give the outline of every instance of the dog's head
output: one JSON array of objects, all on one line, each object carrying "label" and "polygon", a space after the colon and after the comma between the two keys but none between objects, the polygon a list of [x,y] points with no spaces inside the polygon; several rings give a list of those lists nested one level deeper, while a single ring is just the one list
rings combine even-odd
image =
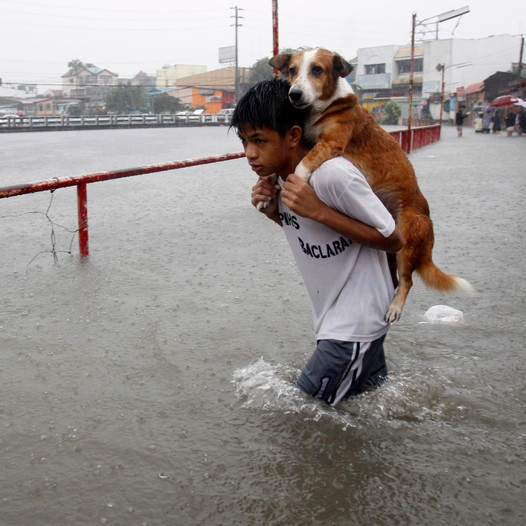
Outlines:
[{"label": "dog's head", "polygon": [[281,72],[284,77],[289,79],[291,86],[289,93],[289,98],[292,104],[299,108],[305,108],[312,105],[317,101],[327,101],[333,98],[337,93],[339,85],[339,79],[347,77],[353,69],[351,65],[340,56],[325,49],[304,50],[294,54],[280,54],[270,59],[269,64]]}]

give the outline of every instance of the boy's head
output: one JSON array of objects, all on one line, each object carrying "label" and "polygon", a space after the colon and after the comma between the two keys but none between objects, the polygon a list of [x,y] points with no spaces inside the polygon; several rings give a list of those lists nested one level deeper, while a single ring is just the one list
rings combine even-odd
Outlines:
[{"label": "boy's head", "polygon": [[281,137],[285,137],[288,130],[294,126],[300,126],[303,131],[304,123],[304,112],[294,107],[290,102],[288,96],[290,85],[286,80],[276,78],[268,81],[263,81],[255,85],[239,100],[234,111],[230,125],[240,131],[245,127],[258,128],[266,128],[278,132]]}]

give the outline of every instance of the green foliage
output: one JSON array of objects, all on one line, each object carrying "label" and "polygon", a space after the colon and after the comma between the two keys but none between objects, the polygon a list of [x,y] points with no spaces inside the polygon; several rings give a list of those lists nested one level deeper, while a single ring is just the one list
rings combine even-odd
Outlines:
[{"label": "green foliage", "polygon": [[153,97],[152,102],[152,109],[155,114],[168,113],[173,114],[179,111],[184,109],[184,106],[179,99],[170,95],[166,93],[162,93]]},{"label": "green foliage", "polygon": [[402,112],[401,107],[396,101],[388,101],[383,105],[384,117],[383,124],[398,124],[401,113]]},{"label": "green foliage", "polygon": [[139,86],[133,86],[129,85],[112,88],[106,99],[106,110],[116,112],[122,114],[126,114],[143,110],[146,106],[146,104],[142,88]]},{"label": "green foliage", "polygon": [[79,116],[82,114],[82,110],[80,105],[79,104],[75,104],[73,105],[69,105],[67,108],[67,114],[70,116]]},{"label": "green foliage", "polygon": [[68,67],[72,69],[73,69],[74,72],[76,72],[83,68],[85,66],[83,62],[78,59],[73,59],[68,63]]},{"label": "green foliage", "polygon": [[269,64],[269,57],[264,57],[256,62],[251,69],[250,80],[250,84],[253,85],[265,80],[269,80],[273,78],[273,68]]},{"label": "green foliage", "polygon": [[[270,57],[265,57],[255,62],[251,69],[250,80],[250,85],[254,85],[262,81],[267,80],[271,80],[274,76],[274,69],[269,64]],[[294,53],[303,48],[295,49],[287,48],[280,51],[280,53]]]}]

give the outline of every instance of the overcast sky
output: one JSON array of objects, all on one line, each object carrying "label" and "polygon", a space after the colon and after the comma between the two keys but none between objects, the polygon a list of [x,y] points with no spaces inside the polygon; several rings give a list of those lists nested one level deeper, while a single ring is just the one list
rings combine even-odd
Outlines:
[{"label": "overcast sky", "polygon": [[[121,77],[131,77],[141,70],[154,75],[156,70],[167,64],[204,64],[210,70],[222,67],[218,60],[218,48],[234,45],[234,6],[239,6],[239,65],[248,67],[261,58],[272,55],[272,0],[79,0],[0,0],[0,76],[4,82],[32,82],[49,85],[60,85],[61,75],[67,71],[67,63],[74,58],[116,72]],[[439,38],[477,38],[501,34],[522,35],[526,30],[526,0],[435,0],[396,0],[357,1],[347,0],[279,0],[279,47],[320,46],[336,51],[348,59],[353,58],[359,48],[381,45],[410,43],[412,14],[416,12],[418,21],[468,5],[471,13],[439,25]]]}]

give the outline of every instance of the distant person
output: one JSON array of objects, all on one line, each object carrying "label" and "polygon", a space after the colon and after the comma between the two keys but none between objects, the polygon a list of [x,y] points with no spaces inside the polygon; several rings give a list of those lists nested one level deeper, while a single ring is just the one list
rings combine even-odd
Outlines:
[{"label": "distant person", "polygon": [[526,108],[521,108],[521,109],[517,116],[518,124],[518,135],[521,137],[522,133],[526,134]]},{"label": "distant person", "polygon": [[493,134],[500,134],[501,128],[501,118],[502,118],[500,110],[496,110],[496,111],[492,118],[493,126]]},{"label": "distant person", "polygon": [[483,121],[482,117],[483,115],[482,113],[478,113],[475,118],[474,120],[474,124],[475,132],[477,133],[481,133],[483,129]]},{"label": "distant person", "polygon": [[506,116],[505,121],[506,129],[508,138],[509,137],[511,137],[515,128],[516,115],[514,111],[510,108]]},{"label": "distant person", "polygon": [[482,133],[490,133],[490,129],[492,116],[491,110],[486,110],[486,111],[483,116],[483,126]]},{"label": "distant person", "polygon": [[466,119],[469,114],[470,113],[464,113],[465,105],[461,105],[456,113],[455,122],[455,123],[457,127],[457,133],[458,137],[462,136],[464,120]]}]

